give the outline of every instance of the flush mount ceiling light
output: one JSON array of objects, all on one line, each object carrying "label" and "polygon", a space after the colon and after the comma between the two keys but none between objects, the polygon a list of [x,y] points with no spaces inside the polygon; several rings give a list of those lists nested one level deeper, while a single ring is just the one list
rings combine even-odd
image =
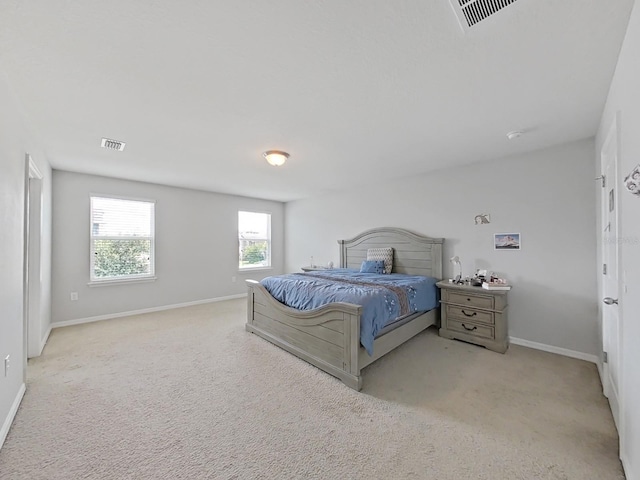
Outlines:
[{"label": "flush mount ceiling light", "polygon": [[263,153],[263,155],[269,164],[273,166],[282,166],[290,156],[289,154],[283,151],[275,150],[270,150]]},{"label": "flush mount ceiling light", "polygon": [[118,141],[112,139],[102,138],[101,145],[103,148],[120,151],[123,151],[125,147],[125,142]]}]

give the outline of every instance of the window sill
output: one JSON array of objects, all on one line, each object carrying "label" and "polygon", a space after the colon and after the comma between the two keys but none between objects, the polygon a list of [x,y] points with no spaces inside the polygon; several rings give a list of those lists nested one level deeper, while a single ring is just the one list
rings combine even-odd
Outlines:
[{"label": "window sill", "polygon": [[269,266],[267,267],[259,267],[243,268],[238,270],[238,273],[249,272],[262,271],[266,271],[273,270],[273,267]]},{"label": "window sill", "polygon": [[148,277],[126,278],[117,279],[101,280],[90,281],[87,285],[90,287],[96,287],[117,285],[137,283],[148,283],[153,282],[158,278],[155,276]]}]

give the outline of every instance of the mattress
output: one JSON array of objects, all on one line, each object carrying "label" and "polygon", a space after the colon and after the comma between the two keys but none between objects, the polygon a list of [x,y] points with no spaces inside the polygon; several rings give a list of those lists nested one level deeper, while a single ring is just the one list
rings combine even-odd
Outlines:
[{"label": "mattress", "polygon": [[412,316],[417,312],[429,311],[439,305],[438,290],[435,284],[438,280],[432,277],[397,274],[384,274],[362,273],[357,270],[345,269],[327,270],[267,277],[260,282],[276,300],[290,307],[300,310],[311,310],[330,303],[341,302],[362,305],[360,329],[360,342],[369,355],[373,355],[373,342],[386,326],[392,324],[400,319]]}]

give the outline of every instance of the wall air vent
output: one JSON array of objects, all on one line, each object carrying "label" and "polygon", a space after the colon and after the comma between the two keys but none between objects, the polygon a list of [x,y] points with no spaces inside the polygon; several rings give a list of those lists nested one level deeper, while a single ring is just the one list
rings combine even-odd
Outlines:
[{"label": "wall air vent", "polygon": [[102,138],[101,146],[104,148],[113,150],[122,151],[124,150],[125,146],[125,142],[104,138]]},{"label": "wall air vent", "polygon": [[478,23],[483,20],[494,14],[505,7],[515,2],[517,0],[449,0],[452,6],[462,28],[465,32]]}]

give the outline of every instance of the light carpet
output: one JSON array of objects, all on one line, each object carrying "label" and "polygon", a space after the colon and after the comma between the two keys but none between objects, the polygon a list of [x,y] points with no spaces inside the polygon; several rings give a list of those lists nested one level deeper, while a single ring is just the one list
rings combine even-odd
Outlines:
[{"label": "light carpet", "polygon": [[364,370],[364,390],[358,394],[334,378],[243,329],[247,302],[235,300],[62,328],[54,330],[42,356],[29,362],[27,392],[0,455],[0,479],[386,479],[624,479],[617,452],[617,434],[593,364],[513,345],[504,356],[472,345],[437,337],[436,329],[429,329]]}]

